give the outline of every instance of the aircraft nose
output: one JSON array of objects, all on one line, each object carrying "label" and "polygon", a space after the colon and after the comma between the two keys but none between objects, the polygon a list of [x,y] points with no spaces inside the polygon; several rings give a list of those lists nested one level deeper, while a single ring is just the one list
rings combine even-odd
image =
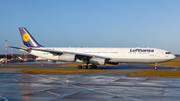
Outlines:
[{"label": "aircraft nose", "polygon": [[173,60],[176,56],[172,54],[171,53],[171,57]]}]

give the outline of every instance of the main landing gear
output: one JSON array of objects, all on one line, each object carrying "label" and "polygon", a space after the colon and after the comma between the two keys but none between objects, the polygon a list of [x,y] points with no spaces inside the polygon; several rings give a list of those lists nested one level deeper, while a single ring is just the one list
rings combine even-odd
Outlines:
[{"label": "main landing gear", "polygon": [[97,69],[97,65],[78,65],[78,69]]}]

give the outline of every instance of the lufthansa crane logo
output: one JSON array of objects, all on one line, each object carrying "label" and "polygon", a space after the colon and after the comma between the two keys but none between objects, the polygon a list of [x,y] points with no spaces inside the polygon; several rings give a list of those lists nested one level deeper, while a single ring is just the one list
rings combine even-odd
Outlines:
[{"label": "lufthansa crane logo", "polygon": [[24,33],[23,36],[23,41],[28,42],[30,38],[30,35],[28,33]]}]

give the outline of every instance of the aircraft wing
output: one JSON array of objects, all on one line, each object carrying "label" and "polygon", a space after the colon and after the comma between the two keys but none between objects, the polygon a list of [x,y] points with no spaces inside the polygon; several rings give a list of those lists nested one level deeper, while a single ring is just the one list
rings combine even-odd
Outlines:
[{"label": "aircraft wing", "polygon": [[31,48],[22,48],[11,46],[6,46],[8,47],[17,49],[24,50],[26,51],[30,49]]},{"label": "aircraft wing", "polygon": [[96,55],[87,54],[83,53],[79,53],[73,52],[62,51],[49,49],[44,49],[36,48],[32,48],[30,49],[40,51],[52,53],[54,55],[60,55],[66,53],[71,54],[75,54],[75,55],[80,57],[89,58],[89,59],[93,57],[101,58],[108,59],[110,59],[108,57],[104,57]]},{"label": "aircraft wing", "polygon": [[73,52],[62,51],[50,49],[45,49],[37,48],[33,48],[25,47],[21,48],[12,46],[8,46],[8,47],[22,50],[26,51],[30,53],[32,49],[33,50],[40,51],[52,53],[54,55],[56,55],[67,54],[65,53],[70,54],[74,54],[78,57],[81,58],[91,59],[90,58],[94,57],[106,59],[110,59],[108,57],[104,57],[96,55],[87,54],[83,53],[79,53]]}]

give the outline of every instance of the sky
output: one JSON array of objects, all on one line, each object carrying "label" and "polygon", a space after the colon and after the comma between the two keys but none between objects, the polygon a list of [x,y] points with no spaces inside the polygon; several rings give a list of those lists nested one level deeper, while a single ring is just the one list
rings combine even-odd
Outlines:
[{"label": "sky", "polygon": [[[38,42],[42,45],[48,47],[80,47],[78,46],[87,47],[145,47],[164,49],[170,51],[174,54],[180,54],[180,5],[180,0],[0,0],[0,54],[5,54],[5,41],[7,38],[7,44],[10,46],[14,46],[21,47],[19,43],[23,43],[18,29],[20,27],[25,27]],[[14,53],[24,53],[18,50],[13,49]],[[10,54],[11,50],[9,47],[7,53]]]}]

